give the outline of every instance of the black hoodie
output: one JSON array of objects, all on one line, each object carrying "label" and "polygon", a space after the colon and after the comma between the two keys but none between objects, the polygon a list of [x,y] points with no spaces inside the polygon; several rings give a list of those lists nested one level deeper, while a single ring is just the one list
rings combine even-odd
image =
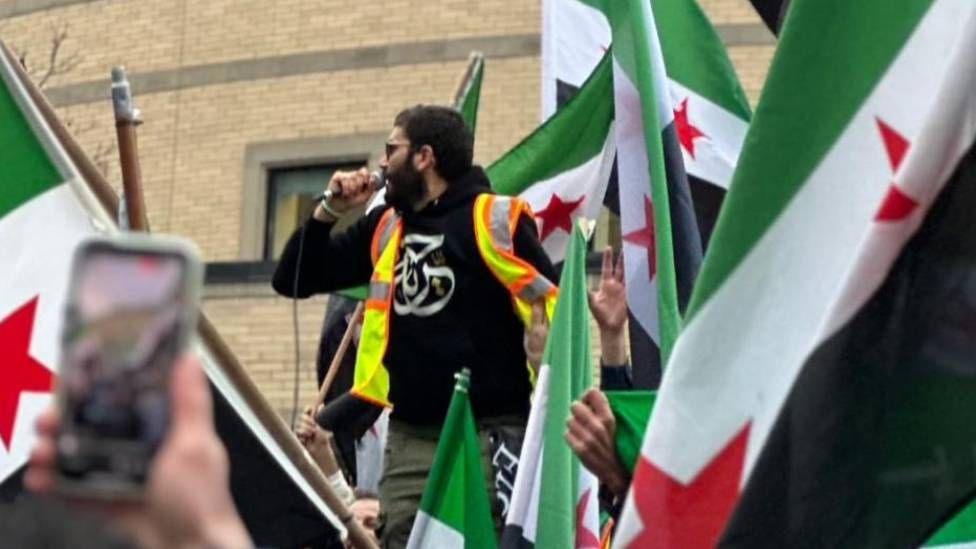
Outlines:
[{"label": "black hoodie", "polygon": [[[527,418],[530,390],[523,344],[524,327],[514,312],[508,291],[489,271],[477,249],[474,236],[473,207],[477,194],[490,192],[488,179],[480,167],[475,167],[450,184],[443,195],[418,212],[403,213],[404,230],[396,273],[394,305],[391,317],[390,340],[384,362],[390,373],[390,399],[394,406],[392,417],[417,425],[439,425],[444,420],[454,384],[454,374],[464,366],[472,370],[470,396],[476,418],[513,414]],[[369,251],[373,232],[386,208],[376,208],[341,234],[331,235],[333,224],[310,219],[304,226],[305,235],[297,291],[293,292],[301,228],[292,235],[283,252],[272,283],[276,291],[285,296],[302,298],[368,283],[373,270]],[[539,242],[534,221],[524,216],[519,222],[514,239],[515,252],[553,282],[556,272]]]}]

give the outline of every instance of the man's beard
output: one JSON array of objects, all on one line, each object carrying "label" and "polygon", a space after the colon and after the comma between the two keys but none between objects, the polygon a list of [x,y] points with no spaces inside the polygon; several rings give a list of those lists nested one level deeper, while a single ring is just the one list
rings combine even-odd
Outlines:
[{"label": "man's beard", "polygon": [[385,198],[386,204],[391,206],[401,213],[414,211],[415,206],[423,199],[425,191],[423,175],[411,164],[407,162],[401,168],[394,170],[389,170],[386,175],[387,183]]}]

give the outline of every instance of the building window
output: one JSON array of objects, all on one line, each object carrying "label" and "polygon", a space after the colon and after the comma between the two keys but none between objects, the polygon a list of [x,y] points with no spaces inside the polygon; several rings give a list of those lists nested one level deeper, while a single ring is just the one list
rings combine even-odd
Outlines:
[{"label": "building window", "polygon": [[355,163],[327,164],[273,168],[268,170],[268,184],[266,218],[266,233],[263,256],[265,260],[278,260],[290,236],[311,214],[315,206],[315,198],[320,195],[334,172],[340,170],[355,170],[365,165],[365,161]]}]

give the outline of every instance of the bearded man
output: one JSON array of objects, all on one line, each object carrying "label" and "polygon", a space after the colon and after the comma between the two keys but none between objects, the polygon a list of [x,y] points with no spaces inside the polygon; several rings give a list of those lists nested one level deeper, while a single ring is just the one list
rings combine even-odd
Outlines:
[{"label": "bearded man", "polygon": [[[472,164],[473,138],[457,111],[445,107],[418,105],[397,114],[381,164],[387,180],[386,208],[376,208],[339,235],[332,231],[337,218],[369,200],[373,187],[367,170],[335,173],[327,185],[333,195],[319,204],[310,220],[290,237],[272,282],[277,293],[298,298],[370,283],[353,385],[347,399],[372,408],[392,407],[384,470],[380,486],[383,547],[405,547],[452,394],[455,373],[464,367],[471,370],[470,399],[479,428],[486,464],[501,451],[497,444],[523,432],[529,409],[532,374],[522,342],[533,315],[551,314],[557,292],[553,267],[540,244],[531,210],[523,200],[493,195],[485,171]],[[334,429],[357,421],[327,420],[320,414],[319,421]],[[488,466],[488,485],[493,492],[499,481]],[[517,456],[519,451],[510,444],[502,452]],[[500,527],[497,502],[495,520]]]}]

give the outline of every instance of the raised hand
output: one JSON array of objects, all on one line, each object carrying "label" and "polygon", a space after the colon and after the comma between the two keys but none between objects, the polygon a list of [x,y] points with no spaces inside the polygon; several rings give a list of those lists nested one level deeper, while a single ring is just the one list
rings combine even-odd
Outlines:
[{"label": "raised hand", "polygon": [[624,365],[627,361],[625,331],[627,320],[627,308],[623,266],[623,253],[619,254],[614,262],[612,249],[608,247],[604,250],[600,281],[597,290],[588,292],[590,309],[599,327],[601,344],[601,359],[605,365]]},{"label": "raised hand", "polygon": [[627,310],[623,266],[623,253],[619,254],[615,262],[612,249],[608,246],[604,251],[599,285],[596,291],[588,292],[589,303],[591,311],[599,325],[601,330],[622,331],[626,323],[627,317]]},{"label": "raised hand", "polygon": [[374,191],[369,171],[364,167],[354,171],[336,171],[332,176],[326,188],[333,192],[333,196],[328,200],[328,210],[321,205],[317,207],[314,216],[322,221],[332,216],[329,211],[340,214],[367,203]]}]

